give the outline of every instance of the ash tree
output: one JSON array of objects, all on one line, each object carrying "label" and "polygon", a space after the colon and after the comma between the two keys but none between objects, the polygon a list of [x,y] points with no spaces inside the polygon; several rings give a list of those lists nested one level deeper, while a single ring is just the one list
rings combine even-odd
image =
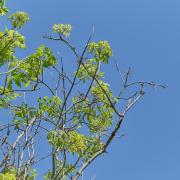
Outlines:
[{"label": "ash tree", "polygon": [[[109,145],[117,135],[126,114],[145,94],[145,86],[157,87],[155,86],[165,87],[154,83],[142,81],[130,82],[129,79],[130,69],[124,74],[122,74],[117,63],[115,68],[119,74],[118,76],[121,87],[114,95],[110,86],[105,79],[105,73],[102,69],[102,65],[108,65],[112,54],[112,50],[108,41],[102,40],[95,42],[92,41],[93,30],[84,46],[82,52],[77,51],[77,47],[71,44],[70,38],[66,38],[71,34],[72,28],[70,24],[55,24],[52,28],[52,34],[44,37],[49,41],[53,41],[58,45],[60,43],[70,50],[73,56],[69,63],[73,63],[75,71],[70,74],[64,71],[69,68],[64,66],[63,51],[59,58],[50,48],[43,45],[39,46],[34,53],[19,59],[16,50],[25,48],[25,38],[19,31],[29,20],[28,14],[20,11],[9,15],[6,5],[4,0],[0,0],[0,12],[1,18],[7,18],[12,27],[6,28],[0,32],[0,105],[1,111],[7,114],[3,117],[1,114],[0,131],[0,179],[15,180],[32,180],[37,178],[38,171],[35,168],[38,164],[40,168],[44,166],[43,162],[46,158],[51,162],[44,175],[44,180],[61,180],[70,179],[75,180],[79,179],[90,164],[98,157],[106,154]],[[40,151],[38,144],[43,141],[45,148],[48,152],[44,153]],[[53,72],[54,76],[53,81],[48,75]]]}]

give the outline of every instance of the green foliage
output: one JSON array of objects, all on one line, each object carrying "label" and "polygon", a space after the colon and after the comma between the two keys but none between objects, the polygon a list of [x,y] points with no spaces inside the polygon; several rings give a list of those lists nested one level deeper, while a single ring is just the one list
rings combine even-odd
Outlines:
[{"label": "green foliage", "polygon": [[[28,105],[28,103],[18,103],[14,106],[12,103],[21,93],[15,93],[14,88],[27,92],[22,88],[28,88],[31,86],[30,90],[35,91],[37,86],[43,81],[44,69],[48,69],[51,67],[57,67],[58,62],[51,49],[43,45],[39,46],[34,53],[21,60],[15,57],[15,48],[25,48],[24,37],[15,30],[10,30],[6,29],[5,32],[0,32],[0,65],[2,66],[7,64],[9,73],[6,74],[6,78],[5,85],[0,87],[0,92],[2,96],[0,98],[0,108],[8,108],[13,116],[14,128],[18,131],[30,125],[30,121],[35,117],[40,120],[44,119],[54,124],[58,123],[65,129],[57,128],[57,127],[48,131],[47,136],[47,140],[52,148],[58,148],[57,152],[60,153],[64,152],[68,155],[78,156],[81,160],[85,162],[97,152],[103,149],[104,145],[103,141],[101,137],[111,126],[113,119],[113,110],[109,103],[108,99],[102,89],[102,87],[109,97],[113,100],[113,96],[108,84],[101,80],[104,76],[104,72],[100,70],[100,62],[108,63],[108,60],[112,53],[111,49],[107,41],[100,41],[97,43],[89,43],[88,46],[87,54],[91,53],[94,57],[87,60],[81,65],[74,75],[77,74],[77,78],[85,82],[92,79],[97,78],[100,83],[94,82],[89,90],[89,94],[88,97],[78,96],[72,96],[72,106],[69,112],[64,109],[64,105],[61,97],[53,95],[49,98],[46,96],[35,99],[37,107]],[[64,160],[59,160],[56,156],[56,171],[52,172],[50,169],[45,175],[44,179],[52,179],[52,176],[56,176],[60,179],[63,175],[72,173],[76,170],[76,166]],[[18,12],[8,16],[13,28],[23,28],[21,27],[30,20],[27,14],[23,12]],[[53,27],[53,31],[61,36],[67,36],[70,34],[72,27],[68,24],[55,24]],[[31,169],[28,172],[27,180],[35,179],[36,175],[35,171]],[[0,174],[4,178],[16,178],[12,173],[6,172],[8,173]],[[83,134],[84,123],[87,125],[89,132]],[[21,175],[17,178],[21,179]]]},{"label": "green foliage", "polygon": [[55,33],[59,33],[61,35],[65,36],[69,36],[71,32],[72,28],[73,27],[69,24],[56,24],[53,26],[53,30]]},{"label": "green foliage", "polygon": [[[107,95],[110,97],[112,97],[112,92],[111,92],[109,84],[104,82],[100,80],[99,79],[99,83],[95,83],[91,89],[91,93],[94,97],[95,98],[99,100],[100,102],[104,102],[104,101],[108,102]],[[105,90],[106,94],[104,92]]]},{"label": "green foliage", "polygon": [[[85,98],[87,99],[82,101],[81,98],[77,97],[74,97],[73,100],[74,106],[73,110],[76,115],[73,118],[74,123],[78,123],[81,124],[80,118],[81,119],[83,118],[87,118],[87,122],[89,129],[91,133],[104,133],[112,124],[114,116],[114,111],[109,103],[109,101],[104,93],[100,87],[96,85],[93,85],[91,89],[91,93],[92,97],[91,100],[87,98]],[[110,90],[106,86],[108,95],[112,98],[112,101],[114,98]],[[105,85],[101,87],[105,88],[104,87]],[[108,92],[109,90],[109,94]]]},{"label": "green foliage", "polygon": [[27,23],[29,21],[29,17],[27,13],[19,11],[20,12],[17,12],[9,16],[8,18],[11,22],[11,24],[13,27],[14,28],[19,28],[19,29],[23,27],[23,25]]},{"label": "green foliage", "polygon": [[87,150],[85,154],[83,154],[83,158],[85,162],[91,158],[95,153],[103,149],[104,145],[100,137],[101,136],[95,135],[94,136],[90,136],[87,140]]},{"label": "green foliage", "polygon": [[81,155],[85,152],[86,148],[86,137],[83,135],[75,131],[71,131],[67,133],[63,131],[58,132],[54,131],[50,131],[52,132],[49,132],[47,137],[49,142],[52,146],[56,146],[61,150],[65,149],[69,152],[74,154],[75,153],[79,153],[77,154]]},{"label": "green foliage", "polygon": [[77,73],[77,77],[82,80],[83,84],[84,82],[85,84],[86,80],[89,80],[93,77],[95,77],[99,79],[100,78],[104,77],[104,72],[100,71],[98,71],[98,67],[99,65],[96,61],[95,63],[95,59],[89,59],[83,64],[85,65],[80,65],[80,67]]},{"label": "green foliage", "polygon": [[0,109],[5,109],[9,107],[10,106],[10,102],[14,100],[21,95],[17,94],[19,93],[14,92],[10,92],[10,89],[2,87],[1,85],[0,87],[0,94],[4,94],[4,96],[1,96],[0,99]]},{"label": "green foliage", "polygon": [[[11,145],[8,150],[11,149],[7,154],[12,152],[16,155],[15,158],[9,157],[6,160],[5,169],[8,164],[11,168],[11,161],[17,161],[21,151],[22,158],[26,155],[25,162],[13,162],[18,171],[13,172],[11,171],[0,173],[0,179],[9,179],[7,180],[21,179],[25,173],[25,167],[28,166],[26,180],[34,180],[36,177],[36,171],[32,168],[36,156],[35,154],[31,160],[27,161],[27,157],[32,157],[28,154],[34,153],[33,148],[34,142],[33,140],[45,135],[50,146],[55,156],[53,160],[55,169],[48,170],[44,177],[46,180],[67,178],[77,173],[79,166],[90,161],[97,152],[104,152],[108,133],[111,132],[115,112],[114,105],[118,102],[111,90],[110,85],[104,81],[105,74],[101,69],[101,64],[108,64],[109,59],[112,55],[112,51],[108,41],[90,42],[87,44],[82,57],[80,57],[75,48],[64,38],[70,35],[72,28],[70,24],[54,24],[53,29],[54,35],[59,37],[57,38],[49,37],[48,39],[61,41],[67,45],[77,57],[78,67],[72,75],[68,76],[64,71],[63,63],[59,65],[58,60],[51,49],[43,45],[38,47],[35,52],[22,59],[16,58],[16,48],[25,49],[25,38],[14,28],[21,29],[29,20],[28,14],[23,12],[17,12],[7,17],[11,21],[12,29],[6,28],[4,32],[0,32],[0,68],[8,70],[0,74],[3,80],[0,87],[0,109],[8,109],[12,118],[10,127],[15,133],[12,139],[16,136],[20,137],[15,147]],[[0,0],[0,15],[5,15],[7,12],[4,1]],[[53,80],[55,84],[48,83],[47,79],[52,72],[57,75]],[[33,106],[28,103],[28,99],[32,99]],[[74,163],[69,159],[78,158]],[[54,81],[57,77],[57,82]],[[31,122],[34,118],[36,120]],[[85,88],[80,87],[85,86]]]},{"label": "green foliage", "polygon": [[0,180],[16,180],[16,178],[15,174],[8,173],[2,174],[4,173],[0,173]]},{"label": "green foliage", "polygon": [[15,49],[18,48],[23,48],[27,47],[25,45],[25,41],[24,36],[23,36],[16,31],[14,30],[10,30],[6,29],[4,33],[2,32],[0,32],[0,40],[1,38],[0,45],[0,66],[4,65],[7,61],[7,60],[11,60],[12,61],[15,57],[14,58]]},{"label": "green foliage", "polygon": [[[17,170],[15,168],[11,168],[11,170],[6,170],[4,173],[0,173],[0,180],[23,180],[24,178],[24,173],[20,173],[22,174],[17,178]],[[30,169],[28,175],[26,178],[26,180],[35,180],[37,175],[36,172],[36,170],[31,168]]]},{"label": "green foliage", "polygon": [[56,117],[57,119],[60,113],[60,106],[62,102],[62,101],[58,96],[54,96],[49,99],[48,98],[47,96],[46,96],[42,98],[38,98],[39,107],[38,109],[38,113],[40,116],[45,113],[47,113],[50,118],[54,118]]},{"label": "green foliage", "polygon": [[17,123],[18,123],[16,127],[21,127],[19,126],[25,124],[27,125],[29,124],[29,120],[33,118],[35,115],[36,117],[37,112],[35,108],[34,107],[30,107],[23,103],[22,104],[22,105],[17,107],[12,110],[12,111],[14,114],[14,122]]},{"label": "green foliage", "polygon": [[8,12],[8,8],[7,10],[5,3],[5,0],[0,0],[0,16],[2,16],[6,15],[6,13]]},{"label": "green foliage", "polygon": [[32,58],[40,59],[42,62],[43,67],[47,67],[46,68],[56,65],[57,63],[56,57],[54,55],[51,49],[43,45],[41,46],[38,48],[37,48],[36,52],[35,57]]},{"label": "green foliage", "polygon": [[50,132],[49,132],[47,137],[49,142],[52,146],[54,146],[58,147],[61,151],[66,150],[70,153],[75,154],[77,153],[79,157],[80,156],[81,156],[86,160],[90,157],[96,152],[101,149],[102,149],[103,145],[103,144],[99,137],[90,136],[86,136],[76,131],[71,131],[67,132],[61,131],[52,131]]},{"label": "green foliage", "polygon": [[[57,62],[55,57],[52,52],[49,48],[44,46],[40,46],[40,47],[36,49],[36,53],[33,54],[29,56],[23,61],[18,66],[19,62],[18,60],[12,62],[10,66],[8,67],[13,68],[16,70],[12,71],[10,79],[8,79],[10,87],[13,82],[17,85],[15,86],[21,87],[22,82],[23,83],[26,89],[33,81],[36,82],[39,76],[42,72],[43,67],[48,68],[53,66],[56,65]],[[16,67],[18,68],[14,68]]]},{"label": "green foliage", "polygon": [[112,51],[110,46],[108,42],[106,41],[100,41],[96,43],[95,42],[89,43],[88,48],[89,48],[89,52],[94,56],[95,61],[99,62],[100,61],[105,62],[103,63],[108,63],[109,56],[110,58],[112,55]]},{"label": "green foliage", "polygon": [[30,168],[29,174],[27,178],[27,180],[35,180],[37,176],[37,172],[36,169]]}]

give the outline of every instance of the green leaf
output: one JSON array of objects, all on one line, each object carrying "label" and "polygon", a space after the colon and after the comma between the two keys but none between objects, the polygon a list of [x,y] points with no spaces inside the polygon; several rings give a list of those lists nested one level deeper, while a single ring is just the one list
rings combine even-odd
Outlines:
[{"label": "green leaf", "polygon": [[10,90],[12,90],[12,79],[8,78],[7,81],[7,88]]},{"label": "green leaf", "polygon": [[29,17],[27,13],[20,11],[17,12],[9,16],[8,18],[11,22],[12,26],[15,28],[23,28],[21,27],[29,21]]},{"label": "green leaf", "polygon": [[69,24],[57,24],[53,25],[53,31],[56,33],[58,33],[64,36],[69,36],[72,29],[72,26]]},{"label": "green leaf", "polygon": [[26,88],[30,85],[31,81],[28,81],[24,84],[25,88]]},{"label": "green leaf", "polygon": [[19,87],[21,87],[21,83],[20,79],[15,79],[15,84]]}]

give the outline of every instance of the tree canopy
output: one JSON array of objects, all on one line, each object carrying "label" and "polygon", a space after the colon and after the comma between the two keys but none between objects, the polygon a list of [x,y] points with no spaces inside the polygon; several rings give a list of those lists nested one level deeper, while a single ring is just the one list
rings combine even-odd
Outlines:
[{"label": "tree canopy", "polygon": [[[0,34],[0,74],[1,78],[0,83],[0,107],[2,111],[9,112],[9,120],[4,124],[0,124],[0,179],[6,179],[10,180],[19,179],[36,179],[38,172],[35,168],[37,164],[43,165],[43,160],[47,158],[51,159],[51,164],[44,174],[44,179],[50,180],[71,179],[75,180],[79,178],[88,166],[99,156],[105,154],[110,143],[116,136],[120,128],[126,114],[145,94],[144,89],[146,85],[154,87],[161,86],[152,82],[139,81],[135,82],[129,82],[130,69],[124,74],[122,74],[116,62],[116,69],[119,74],[119,79],[121,86],[120,92],[113,93],[111,87],[106,81],[102,65],[108,65],[112,54],[112,50],[109,42],[105,40],[101,40],[97,42],[92,42],[93,30],[84,46],[82,52],[78,52],[76,47],[72,45],[68,37],[72,32],[72,26],[69,24],[55,24],[52,28],[52,34],[44,37],[48,40],[61,42],[67,49],[68,47],[75,58],[69,63],[74,63],[75,71],[70,74],[66,73],[64,65],[63,52],[60,58],[48,47],[44,45],[40,45],[33,54],[28,55],[24,58],[18,58],[16,51],[17,48],[22,49],[26,48],[25,37],[19,31],[29,20],[28,14],[20,11],[9,15],[6,5],[4,0],[0,0],[0,15],[10,21],[11,27],[4,29]],[[38,153],[38,142],[43,140],[49,151],[46,155]],[[50,71],[53,72],[55,77],[53,81],[48,79]],[[44,139],[40,138],[43,136],[47,137]],[[133,92],[128,89],[133,88]]]}]

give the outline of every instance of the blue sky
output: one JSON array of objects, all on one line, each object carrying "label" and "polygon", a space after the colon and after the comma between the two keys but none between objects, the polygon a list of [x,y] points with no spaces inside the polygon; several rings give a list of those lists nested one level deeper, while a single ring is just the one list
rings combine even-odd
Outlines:
[{"label": "blue sky", "polygon": [[[149,90],[144,99],[133,109],[128,113],[121,129],[120,134],[126,134],[126,136],[120,140],[116,139],[111,145],[106,156],[99,158],[96,162],[91,165],[85,173],[85,179],[89,179],[93,176],[98,180],[121,180],[175,180],[180,178],[180,122],[179,116],[180,86],[179,80],[180,56],[180,1],[176,0],[93,0],[78,0],[74,1],[66,0],[52,0],[54,1],[38,0],[25,1],[21,0],[11,1],[6,2],[12,13],[18,10],[22,10],[29,13],[31,20],[29,24],[25,26],[22,32],[26,36],[27,46],[27,51],[18,54],[20,56],[25,55],[34,51],[36,47],[43,43],[47,44],[58,51],[58,44],[46,41],[42,39],[42,35],[50,33],[52,25],[56,23],[69,23],[73,25],[72,41],[79,46],[85,42],[91,30],[92,24],[95,24],[95,31],[94,40],[100,40],[105,39],[109,41],[113,50],[113,56],[112,61],[117,60],[123,72],[130,66],[132,67],[132,79],[137,80],[141,80],[154,81],[168,85],[167,89]],[[113,89],[118,90],[117,84],[118,78],[113,68],[115,69],[113,63],[106,69],[107,79],[111,84]]]}]

